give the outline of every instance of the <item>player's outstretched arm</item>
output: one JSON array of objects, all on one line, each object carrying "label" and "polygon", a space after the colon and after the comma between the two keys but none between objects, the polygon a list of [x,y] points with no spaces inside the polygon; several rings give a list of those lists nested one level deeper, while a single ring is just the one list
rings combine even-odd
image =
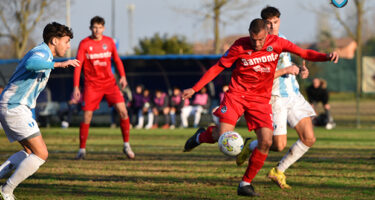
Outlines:
[{"label": "player's outstretched arm", "polygon": [[80,62],[76,59],[71,59],[73,60],[67,60],[63,62],[55,62],[54,64],[54,68],[65,68],[70,66],[75,67],[76,67],[80,66]]},{"label": "player's outstretched arm", "polygon": [[192,88],[187,88],[189,89],[185,89],[182,94],[182,99],[188,99],[192,97],[195,93],[195,90]]},{"label": "player's outstretched arm", "polygon": [[313,50],[307,49],[303,49],[299,47],[293,43],[285,39],[281,38],[279,38],[279,44],[281,45],[283,53],[285,51],[286,51],[297,55],[304,59],[311,61],[319,62],[326,61],[331,61],[337,64],[339,57],[336,51],[329,54],[321,53]]},{"label": "player's outstretched arm", "polygon": [[214,65],[208,70],[205,73],[202,77],[192,88],[195,92],[197,92],[202,89],[205,85],[213,80],[216,76],[222,72],[225,68],[220,65],[219,63],[220,61]]}]

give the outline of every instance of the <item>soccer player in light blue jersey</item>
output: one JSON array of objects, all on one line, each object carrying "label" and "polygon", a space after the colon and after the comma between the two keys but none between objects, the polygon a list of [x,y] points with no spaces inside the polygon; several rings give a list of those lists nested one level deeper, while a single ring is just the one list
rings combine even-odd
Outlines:
[{"label": "soccer player in light blue jersey", "polygon": [[[273,143],[270,150],[277,151],[282,151],[285,147],[287,143],[287,123],[293,128],[295,129],[300,139],[294,143],[286,154],[280,161],[277,166],[268,173],[268,177],[278,185],[281,189],[287,189],[291,187],[286,182],[286,177],[284,173],[289,167],[304,155],[315,142],[315,137],[311,117],[316,115],[314,110],[299,91],[299,86],[296,77],[299,73],[302,79],[307,78],[309,74],[304,61],[301,68],[293,64],[289,53],[285,52],[280,55],[275,75],[272,91],[271,102],[274,128],[273,137]],[[285,38],[285,36],[279,33],[280,19],[280,13],[277,8],[268,6],[262,10],[261,15],[262,19],[267,20],[269,24],[270,34],[277,35],[280,37]],[[252,141],[248,140],[244,143],[246,148],[237,156],[236,164],[240,165],[245,161],[250,153],[258,144],[257,140]]]},{"label": "soccer player in light blue jersey", "polygon": [[18,65],[14,73],[0,96],[0,121],[10,142],[18,141],[24,149],[14,154],[0,166],[0,178],[12,171],[15,170],[5,184],[0,187],[0,192],[3,199],[14,199],[13,191],[24,180],[36,172],[41,165],[44,164],[48,156],[48,151],[37,124],[33,118],[31,111],[35,106],[37,97],[46,86],[51,70],[58,67],[63,68],[71,66],[75,67],[79,65],[78,59],[69,60],[62,62],[54,62],[52,57],[57,56],[62,57],[70,47],[70,40],[73,36],[72,30],[66,26],[53,22],[45,26],[43,33],[43,43],[35,47],[27,53]]}]

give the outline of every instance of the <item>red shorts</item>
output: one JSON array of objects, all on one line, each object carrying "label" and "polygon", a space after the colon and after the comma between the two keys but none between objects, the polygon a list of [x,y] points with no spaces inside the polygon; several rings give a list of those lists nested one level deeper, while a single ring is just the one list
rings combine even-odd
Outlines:
[{"label": "red shorts", "polygon": [[83,102],[82,105],[83,105],[82,110],[87,111],[93,111],[98,109],[100,104],[101,100],[105,97],[109,107],[117,103],[125,102],[124,101],[123,95],[116,84],[115,84],[108,87],[101,88],[97,88],[88,86],[84,88]]},{"label": "red shorts", "polygon": [[214,113],[220,120],[220,122],[227,123],[235,126],[239,118],[244,114],[247,124],[249,131],[255,130],[259,128],[267,127],[273,130],[272,115],[272,109],[271,104],[267,103],[262,103],[258,102],[250,101],[242,96],[236,95],[231,94],[233,93],[225,93],[224,98],[220,106]]}]

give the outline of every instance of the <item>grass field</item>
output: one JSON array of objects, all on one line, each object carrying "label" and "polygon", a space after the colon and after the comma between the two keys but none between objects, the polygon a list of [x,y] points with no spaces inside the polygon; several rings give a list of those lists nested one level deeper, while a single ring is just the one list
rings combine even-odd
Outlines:
[{"label": "grass field", "polygon": [[[186,139],[193,133],[194,129],[158,130],[131,130],[131,141],[138,158],[133,161],[127,160],[122,153],[122,143],[119,129],[100,128],[91,128],[87,147],[88,153],[86,160],[77,161],[73,159],[76,153],[78,145],[78,128],[65,129],[52,128],[41,130],[48,146],[50,154],[48,162],[40,168],[38,172],[24,182],[16,189],[15,194],[18,199],[248,199],[236,195],[236,188],[247,166],[236,167],[234,159],[223,156],[218,150],[217,145],[202,145],[190,153],[183,153],[182,148]],[[371,129],[342,129],[338,128],[333,130],[316,129],[317,141],[314,147],[298,162],[287,171],[287,181],[293,188],[289,190],[281,190],[264,176],[288,150],[279,153],[271,152],[263,168],[253,182],[256,190],[263,196],[257,199],[375,199],[375,131]],[[2,132],[0,139],[0,162],[4,162],[10,155],[19,150],[19,144],[10,144]],[[294,131],[290,129],[288,147],[296,141],[297,137]],[[235,129],[244,136],[254,135],[243,128]]]}]

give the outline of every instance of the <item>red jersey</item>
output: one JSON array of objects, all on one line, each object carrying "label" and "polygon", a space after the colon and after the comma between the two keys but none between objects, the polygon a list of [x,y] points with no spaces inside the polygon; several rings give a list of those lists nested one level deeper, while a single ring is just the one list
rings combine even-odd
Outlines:
[{"label": "red jersey", "polygon": [[113,58],[117,68],[120,76],[125,76],[124,66],[118,54],[114,41],[109,37],[105,36],[99,41],[93,39],[89,36],[81,41],[78,49],[77,58],[80,61],[81,65],[75,68],[74,77],[74,87],[78,87],[82,66],[85,80],[84,79],[85,86],[98,87],[103,88],[107,86],[113,86],[116,82],[111,67],[111,58]]},{"label": "red jersey", "polygon": [[244,97],[248,100],[267,103],[270,100],[275,71],[280,53],[284,52],[284,51],[293,53],[307,60],[314,61],[328,61],[328,55],[311,50],[306,50],[301,48],[287,40],[274,35],[268,35],[262,49],[258,51],[253,50],[250,41],[250,37],[245,37],[238,39],[220,59],[217,64],[210,68],[200,80],[193,88],[196,92],[218,75],[222,71],[226,68],[230,68],[236,61],[236,66],[232,73],[231,80],[228,93],[236,94]]}]

